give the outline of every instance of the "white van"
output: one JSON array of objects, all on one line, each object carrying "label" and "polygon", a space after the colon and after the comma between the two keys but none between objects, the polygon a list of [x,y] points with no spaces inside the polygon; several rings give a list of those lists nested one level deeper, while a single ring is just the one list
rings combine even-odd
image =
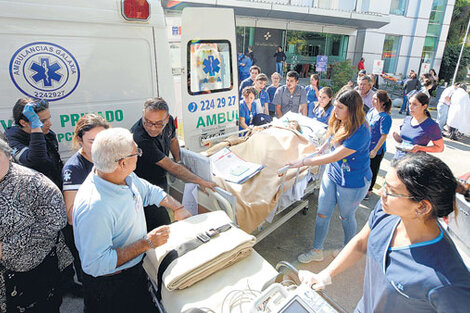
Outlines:
[{"label": "white van", "polygon": [[[163,8],[158,0],[16,0],[12,1],[0,1],[0,63],[0,132],[12,125],[12,107],[21,96],[49,100],[53,124],[52,129],[57,133],[61,153],[65,158],[71,154],[71,141],[75,124],[81,115],[90,112],[102,114],[114,126],[130,128],[140,117],[144,100],[159,95],[168,101],[172,115],[177,112],[170,62],[168,39]],[[183,17],[183,33],[186,26],[187,47],[182,48],[183,71],[188,77],[188,81],[183,80],[181,100],[183,116],[176,117],[185,120],[185,128],[192,134],[185,137],[187,146],[197,150],[202,149],[201,140],[209,134],[223,133],[227,128],[235,130],[238,117],[237,80],[234,26],[228,26],[228,36],[219,30],[216,37],[201,26],[201,9],[189,8],[187,13],[191,15],[189,22]],[[220,107],[224,101],[228,107],[229,100],[237,104],[233,120]],[[214,9],[223,17],[234,12],[227,10]],[[202,10],[214,16],[220,15],[208,8]]]}]

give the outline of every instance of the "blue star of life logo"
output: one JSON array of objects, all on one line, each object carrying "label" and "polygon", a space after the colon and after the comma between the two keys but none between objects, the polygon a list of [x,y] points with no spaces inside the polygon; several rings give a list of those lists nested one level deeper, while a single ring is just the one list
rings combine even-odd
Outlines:
[{"label": "blue star of life logo", "polygon": [[55,71],[61,70],[61,66],[56,62],[49,64],[49,58],[40,58],[40,64],[33,62],[29,68],[37,73],[32,76],[36,83],[42,81],[43,85],[44,86],[48,87],[52,86],[52,80],[59,82],[63,76]]},{"label": "blue star of life logo", "polygon": [[203,71],[210,76],[213,76],[220,71],[220,65],[219,67],[220,62],[218,59],[213,57],[214,56],[210,56],[203,61],[204,66]]}]

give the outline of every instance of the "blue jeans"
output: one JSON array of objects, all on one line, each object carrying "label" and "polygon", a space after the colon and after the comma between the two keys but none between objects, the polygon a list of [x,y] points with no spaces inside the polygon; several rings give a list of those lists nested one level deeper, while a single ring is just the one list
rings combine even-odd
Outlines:
[{"label": "blue jeans", "polygon": [[446,125],[449,107],[448,105],[441,103],[439,103],[437,107],[437,118],[440,130],[443,131],[445,125]]},{"label": "blue jeans", "polygon": [[281,76],[282,78],[283,74],[283,63],[281,62],[276,62],[276,72],[278,72]]},{"label": "blue jeans", "polygon": [[401,107],[399,112],[405,112],[406,110],[406,114],[410,115],[409,114],[408,98],[405,93],[403,96],[403,103]]},{"label": "blue jeans", "polygon": [[357,223],[355,217],[356,211],[360,203],[364,198],[371,182],[364,178],[365,184],[363,187],[357,188],[347,188],[339,186],[328,177],[328,170],[326,170],[323,176],[318,201],[318,209],[315,224],[315,236],[313,248],[319,250],[323,250],[324,242],[328,233],[330,220],[336,206],[337,204],[345,237],[344,240],[344,246],[348,243],[356,233],[357,229]]}]

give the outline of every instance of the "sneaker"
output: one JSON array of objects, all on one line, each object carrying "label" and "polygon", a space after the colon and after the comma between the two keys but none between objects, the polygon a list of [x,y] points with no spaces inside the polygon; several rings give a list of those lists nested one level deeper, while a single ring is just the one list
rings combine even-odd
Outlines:
[{"label": "sneaker", "polygon": [[309,251],[298,256],[298,261],[301,263],[309,263],[314,261],[318,262],[323,261],[324,258],[322,250],[318,250],[312,249]]},{"label": "sneaker", "polygon": [[372,194],[371,190],[370,192],[369,190],[364,198],[364,200],[369,200]]},{"label": "sneaker", "polygon": [[397,112],[401,115],[402,113],[402,111]]}]

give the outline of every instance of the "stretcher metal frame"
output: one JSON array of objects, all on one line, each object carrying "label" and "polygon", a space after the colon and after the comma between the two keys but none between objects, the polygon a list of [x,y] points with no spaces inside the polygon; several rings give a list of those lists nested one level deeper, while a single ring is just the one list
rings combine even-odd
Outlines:
[{"label": "stretcher metal frame", "polygon": [[[308,210],[309,205],[309,201],[305,198],[319,188],[320,172],[320,168],[317,175],[308,175],[301,179],[311,179],[307,186],[301,199],[290,203],[287,207],[282,208],[278,205],[274,214],[276,216],[272,222],[263,221],[252,234],[256,236],[258,243],[299,212]],[[205,194],[198,186],[198,202],[210,211],[221,210],[225,211],[234,223],[238,224],[236,218],[236,197],[230,193],[218,187],[215,188],[215,192],[211,190],[207,189]],[[184,190],[184,182],[170,174],[168,178],[169,187],[174,189],[182,194]],[[294,179],[294,186],[299,180],[301,169],[299,168]],[[279,170],[279,174],[285,173],[290,167],[284,167]],[[282,175],[283,179],[280,188],[283,189],[286,177],[286,175]],[[313,157],[316,153],[306,156],[306,158]]]}]

